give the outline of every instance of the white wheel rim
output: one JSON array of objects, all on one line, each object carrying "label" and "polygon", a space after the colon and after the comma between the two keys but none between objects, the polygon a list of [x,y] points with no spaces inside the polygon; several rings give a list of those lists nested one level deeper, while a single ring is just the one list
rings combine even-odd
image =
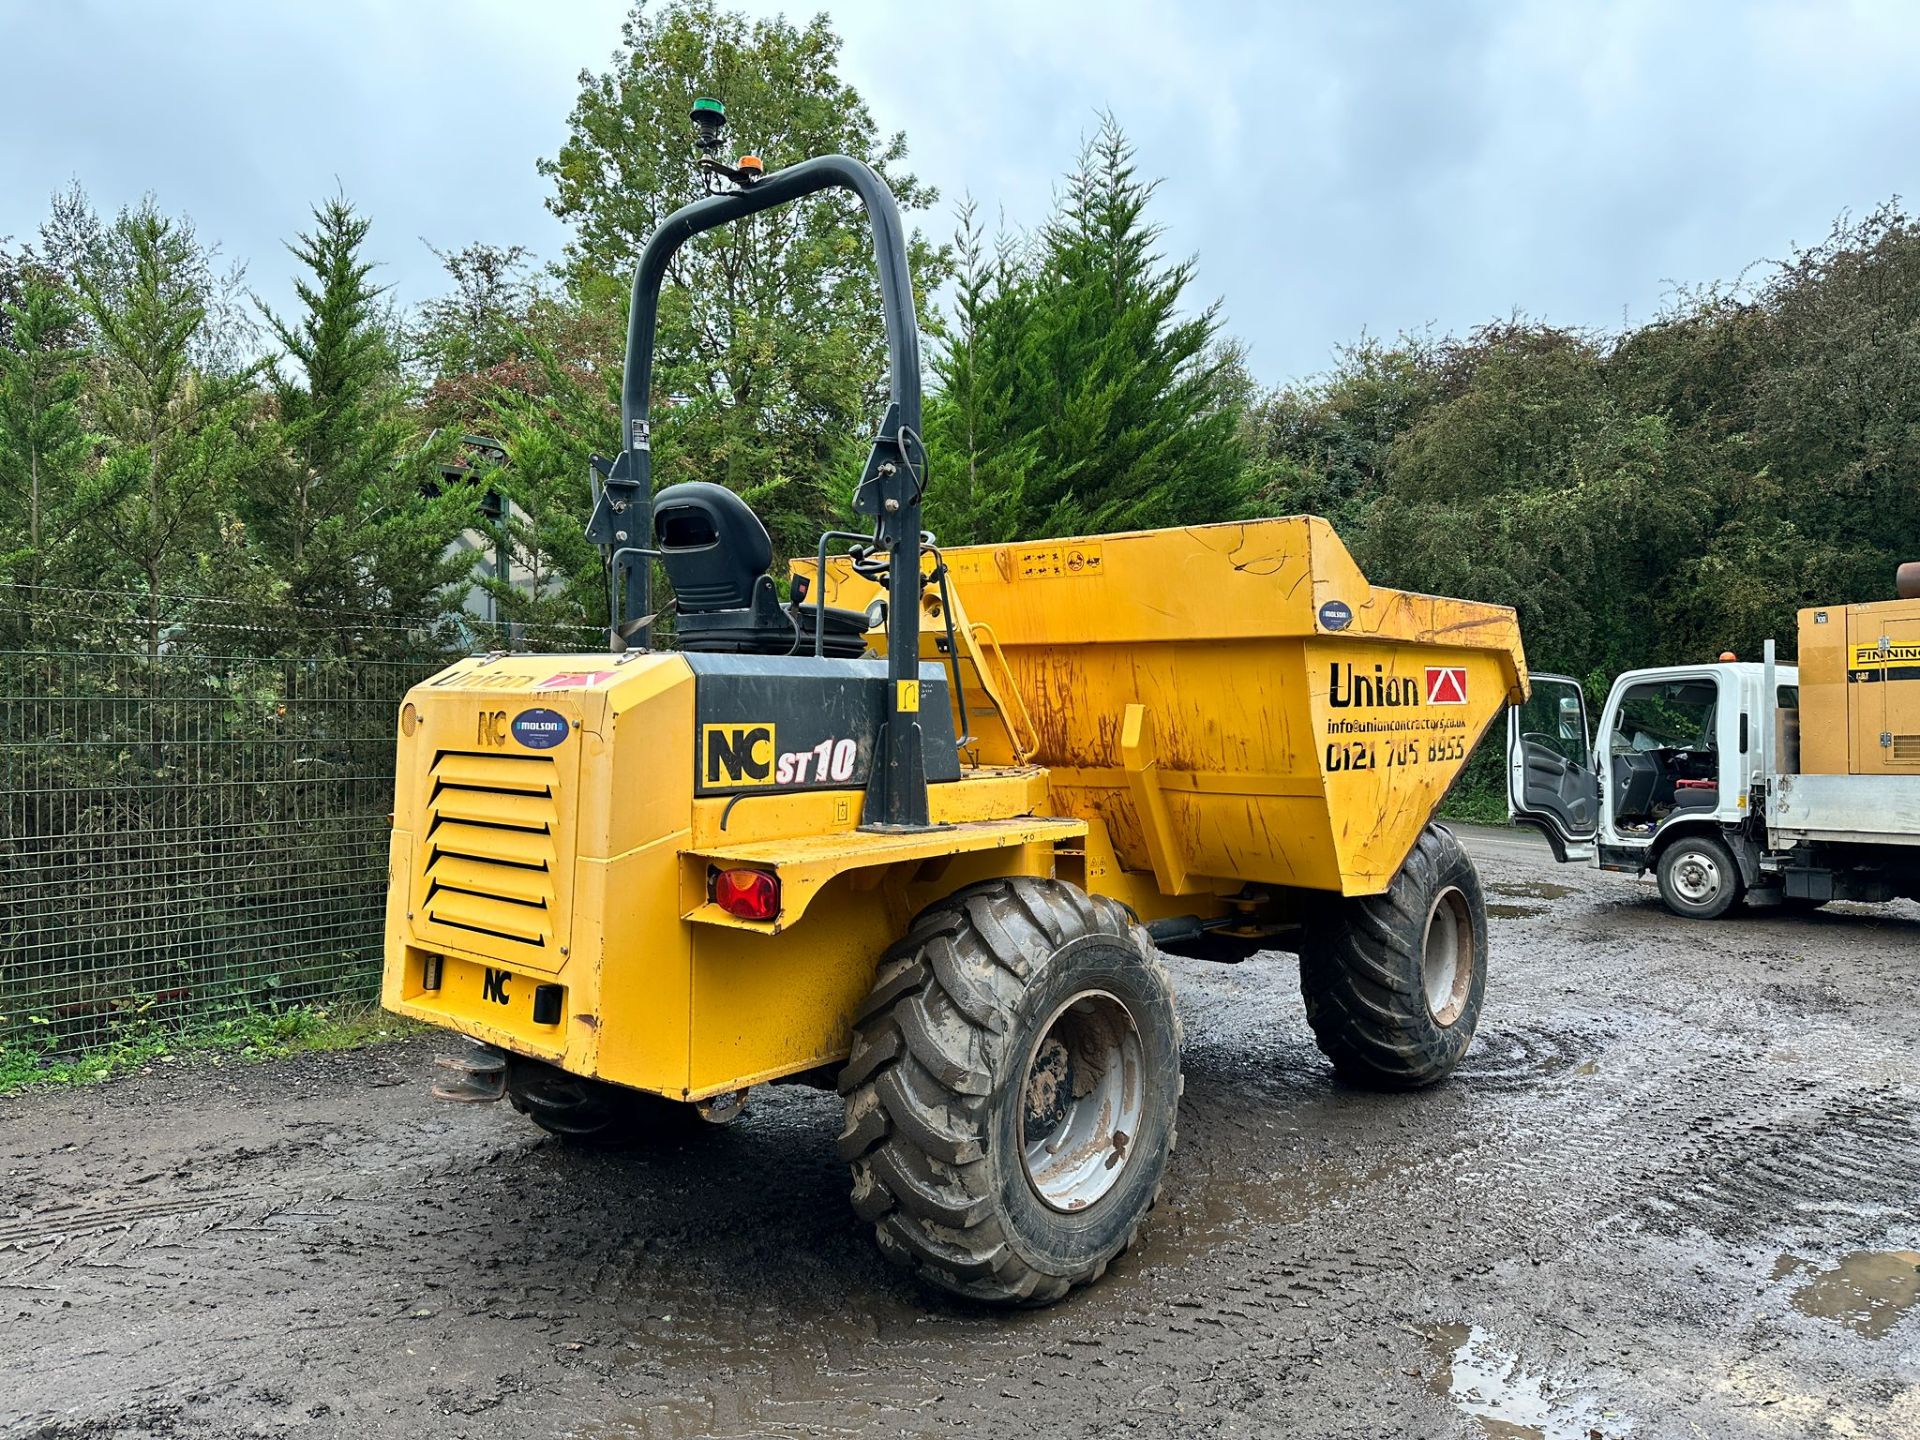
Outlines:
[{"label": "white wheel rim", "polygon": [[1712,855],[1702,850],[1689,848],[1678,857],[1671,870],[1674,888],[1677,894],[1688,903],[1701,906],[1709,904],[1719,895],[1723,881],[1720,866]]},{"label": "white wheel rim", "polygon": [[1473,936],[1471,908],[1464,893],[1456,886],[1440,891],[1429,911],[1421,951],[1422,988],[1429,1013],[1439,1025],[1448,1026],[1455,1022],[1465,1008],[1473,977]]},{"label": "white wheel rim", "polygon": [[1108,992],[1090,990],[1060,1005],[1042,1028],[1027,1061],[1020,1088],[1022,1161],[1032,1190],[1052,1209],[1069,1213],[1085,1209],[1111,1191],[1133,1158],[1145,1108],[1145,1052],[1136,1023],[1125,1005]]}]

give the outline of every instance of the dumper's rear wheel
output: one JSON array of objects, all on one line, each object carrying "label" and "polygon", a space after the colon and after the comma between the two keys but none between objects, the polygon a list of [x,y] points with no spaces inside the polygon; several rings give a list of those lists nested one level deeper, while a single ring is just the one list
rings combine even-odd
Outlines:
[{"label": "dumper's rear wheel", "polygon": [[506,1094],[511,1106],[544,1130],[571,1143],[592,1146],[619,1146],[696,1133],[707,1126],[694,1106],[574,1074],[528,1057],[510,1056],[506,1072]]},{"label": "dumper's rear wheel", "polygon": [[853,1202],[890,1258],[955,1294],[996,1303],[1044,1304],[1097,1277],[1131,1241],[1156,1196],[1176,1137],[1181,1033],[1169,983],[1149,940],[1120,905],[1063,883],[1022,878],[977,884],[924,911],[878,967],[875,987],[858,1015],[852,1051],[839,1084],[848,1104],[840,1151],[853,1170]]},{"label": "dumper's rear wheel", "polygon": [[1424,830],[1385,894],[1336,901],[1311,923],[1301,956],[1302,986],[1308,1018],[1318,1044],[1344,1079],[1380,1088],[1416,1088],[1446,1078],[1461,1061],[1471,1041],[1482,1005],[1487,967],[1487,920],[1482,889],[1470,856],[1450,830],[1432,824]]}]

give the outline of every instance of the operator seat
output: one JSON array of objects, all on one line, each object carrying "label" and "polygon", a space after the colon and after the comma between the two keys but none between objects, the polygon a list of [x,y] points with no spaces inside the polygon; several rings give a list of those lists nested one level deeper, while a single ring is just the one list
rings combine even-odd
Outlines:
[{"label": "operator seat", "polygon": [[[675,594],[675,638],[681,650],[776,655],[812,655],[818,604],[783,605],[769,573],[773,552],[766,528],[738,493],[710,482],[685,482],[660,491],[654,501],[653,538]],[[869,619],[864,612],[825,607],[824,655],[856,658],[865,652]]]}]

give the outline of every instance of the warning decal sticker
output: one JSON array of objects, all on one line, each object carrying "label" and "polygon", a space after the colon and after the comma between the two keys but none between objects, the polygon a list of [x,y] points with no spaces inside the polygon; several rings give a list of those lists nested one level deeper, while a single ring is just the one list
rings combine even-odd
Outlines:
[{"label": "warning decal sticker", "polygon": [[1466,682],[1467,672],[1465,667],[1425,667],[1426,702],[1433,705],[1463,705],[1467,703]]}]

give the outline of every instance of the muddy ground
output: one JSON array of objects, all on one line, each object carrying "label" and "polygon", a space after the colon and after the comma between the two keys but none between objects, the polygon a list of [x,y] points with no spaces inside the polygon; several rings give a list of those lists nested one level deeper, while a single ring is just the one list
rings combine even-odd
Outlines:
[{"label": "muddy ground", "polygon": [[256,1066],[176,1065],[101,1087],[0,1101],[0,1435],[588,1437],[725,1435],[1920,1436],[1920,911],[1911,906],[1689,924],[1664,915],[1647,885],[1552,865],[1530,838],[1475,832],[1494,909],[1492,978],[1479,1040],[1454,1082],[1418,1096],[1374,1096],[1337,1087],[1312,1046],[1285,956],[1229,968],[1175,961],[1189,1043],[1180,1150],[1144,1241],[1097,1286],[1044,1313],[976,1312],[922,1292],[883,1264],[848,1208],[831,1096],[775,1090],[737,1128],[659,1152],[594,1155],[568,1151],[501,1106],[446,1106],[426,1094],[432,1041]]}]

